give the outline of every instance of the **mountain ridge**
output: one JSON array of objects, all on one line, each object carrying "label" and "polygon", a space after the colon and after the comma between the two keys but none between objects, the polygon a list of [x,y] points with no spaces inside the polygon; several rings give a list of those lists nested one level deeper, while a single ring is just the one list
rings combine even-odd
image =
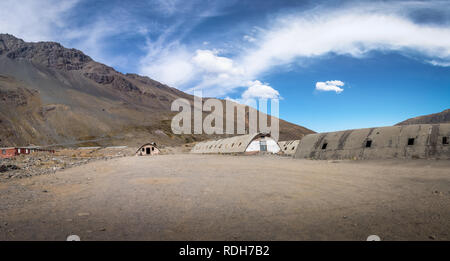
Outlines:
[{"label": "mountain ridge", "polygon": [[[217,137],[204,135],[172,135],[170,129],[170,120],[176,113],[169,110],[174,99],[183,98],[193,103],[193,96],[145,76],[132,73],[123,74],[111,67],[97,62],[80,50],[66,48],[57,42],[41,42],[29,43],[8,34],[0,34],[0,121],[3,127],[0,131],[0,145],[38,145],[61,144],[100,145],[120,145],[124,144],[135,145],[151,140],[170,145],[174,145]],[[313,131],[280,119],[280,139],[297,139]]]},{"label": "mountain ridge", "polygon": [[441,112],[431,114],[419,116],[408,119],[398,123],[395,125],[399,125],[420,124],[429,124],[446,123],[450,123],[450,109],[447,109]]}]

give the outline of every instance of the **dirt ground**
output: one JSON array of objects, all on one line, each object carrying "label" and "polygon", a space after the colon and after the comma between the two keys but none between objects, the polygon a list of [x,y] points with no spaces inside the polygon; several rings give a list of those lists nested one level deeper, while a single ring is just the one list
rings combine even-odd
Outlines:
[{"label": "dirt ground", "polygon": [[0,240],[66,240],[67,236],[76,234],[83,240],[365,240],[370,235],[377,235],[383,240],[450,240],[450,161],[423,160],[381,161],[329,161],[299,160],[286,157],[270,156],[239,156],[178,154],[147,157],[132,156],[96,161],[83,165],[58,171],[54,174],[7,180],[0,182]]},{"label": "dirt ground", "polygon": [[72,149],[62,149],[58,150],[54,153],[44,152],[36,152],[26,155],[19,155],[12,158],[0,159],[0,185],[4,180],[13,179],[18,179],[45,174],[51,174],[61,170],[77,166],[99,160],[106,160],[118,157],[134,155],[136,149],[123,146],[121,147],[91,147]]}]

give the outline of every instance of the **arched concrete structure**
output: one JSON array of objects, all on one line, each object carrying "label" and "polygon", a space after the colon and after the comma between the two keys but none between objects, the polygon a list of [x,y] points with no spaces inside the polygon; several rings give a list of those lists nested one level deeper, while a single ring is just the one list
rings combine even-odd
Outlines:
[{"label": "arched concrete structure", "polygon": [[143,145],[137,150],[135,154],[138,156],[144,156],[149,155],[147,156],[154,155],[158,155],[160,152],[155,142],[150,142],[152,143],[147,143]]},{"label": "arched concrete structure", "polygon": [[287,141],[279,141],[278,143],[282,152],[287,155],[294,155],[300,142],[300,140],[291,140]]},{"label": "arched concrete structure", "polygon": [[296,158],[327,159],[375,159],[398,158],[425,158],[450,159],[450,147],[449,143],[450,135],[450,124],[421,124],[417,125],[409,125],[360,129],[335,132],[312,134],[307,135],[301,140],[294,156]]},{"label": "arched concrete structure", "polygon": [[201,142],[197,144],[192,148],[191,153],[233,153],[256,153],[261,151],[261,145],[266,144],[267,152],[278,153],[280,149],[277,143],[274,139],[270,137],[270,134],[257,133],[251,134],[238,136],[222,139],[210,141]]}]

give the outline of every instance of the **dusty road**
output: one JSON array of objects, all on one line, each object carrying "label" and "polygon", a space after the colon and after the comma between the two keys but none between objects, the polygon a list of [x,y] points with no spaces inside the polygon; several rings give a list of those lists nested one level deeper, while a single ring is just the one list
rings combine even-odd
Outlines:
[{"label": "dusty road", "polygon": [[365,240],[368,235],[377,234],[384,240],[450,240],[450,161],[419,160],[405,161],[321,161],[297,160],[285,157],[258,156],[180,155],[162,155],[154,157],[129,157],[95,162],[50,174],[0,183],[0,240],[65,240],[68,235],[75,234],[80,236],[82,240]]}]

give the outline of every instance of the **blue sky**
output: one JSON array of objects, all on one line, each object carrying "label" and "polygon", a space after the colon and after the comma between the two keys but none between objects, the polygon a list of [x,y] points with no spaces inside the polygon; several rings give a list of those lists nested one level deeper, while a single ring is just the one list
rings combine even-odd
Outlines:
[{"label": "blue sky", "polygon": [[114,67],[119,71],[142,74],[187,92],[202,88],[204,96],[234,99],[241,102],[260,97],[280,99],[280,118],[320,132],[357,128],[392,125],[407,118],[441,111],[450,107],[450,1],[264,1],[208,1],[156,0],[141,1],[43,0],[3,0],[0,12],[0,32],[13,34],[27,41],[57,41],[68,47],[77,48],[99,61]]}]

